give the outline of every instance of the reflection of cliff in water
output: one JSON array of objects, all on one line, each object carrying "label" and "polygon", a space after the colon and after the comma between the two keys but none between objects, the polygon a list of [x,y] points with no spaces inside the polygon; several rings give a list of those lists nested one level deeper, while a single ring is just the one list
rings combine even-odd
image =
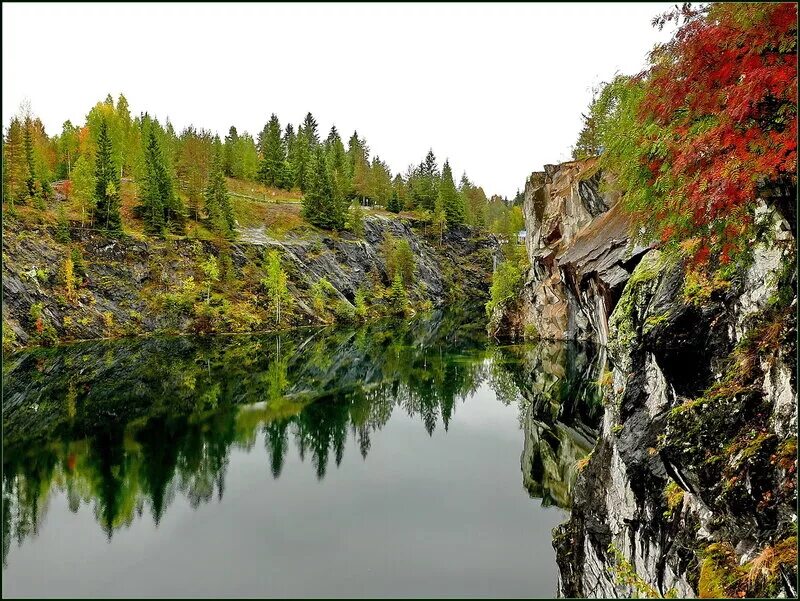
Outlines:
[{"label": "reflection of cliff in water", "polygon": [[[575,463],[588,447],[570,433],[587,420],[571,395],[577,384],[562,385],[568,359],[561,351],[543,352],[544,347],[489,348],[481,326],[448,313],[437,312],[408,322],[384,321],[357,328],[308,331],[272,336],[148,339],[88,343],[15,355],[5,364],[3,496],[4,561],[12,538],[19,543],[39,530],[54,493],[64,494],[73,513],[84,504],[91,506],[97,522],[108,536],[148,512],[157,525],[175,498],[182,495],[194,507],[224,497],[226,473],[233,448],[254,451],[258,440],[264,440],[265,467],[275,479],[281,475],[289,448],[294,447],[303,461],[308,460],[320,480],[343,460],[345,447],[353,444],[366,459],[373,438],[397,409],[418,419],[429,434],[455,420],[457,405],[486,383],[503,403],[519,402],[526,439],[523,466],[525,487],[546,504],[566,505]],[[549,387],[547,395],[529,392],[540,384]],[[556,369],[553,375],[539,374],[538,370]],[[556,406],[563,398],[573,404]]]},{"label": "reflection of cliff in water", "polygon": [[523,484],[533,498],[541,498],[543,506],[554,505],[568,509],[571,503],[571,490],[577,476],[578,464],[591,450],[597,435],[597,429],[602,413],[601,397],[598,385],[602,363],[600,353],[593,347],[561,342],[542,342],[534,346],[512,347],[502,350],[505,357],[504,368],[512,374],[515,386],[522,396],[521,416],[524,433],[524,447],[521,458]]}]

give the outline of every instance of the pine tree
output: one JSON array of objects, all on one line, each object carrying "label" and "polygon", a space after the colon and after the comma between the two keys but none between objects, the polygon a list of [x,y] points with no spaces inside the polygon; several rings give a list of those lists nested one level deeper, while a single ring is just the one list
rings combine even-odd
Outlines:
[{"label": "pine tree", "polygon": [[365,231],[364,222],[364,212],[359,202],[354,200],[347,210],[345,228],[356,236],[358,237],[362,237]]},{"label": "pine tree", "polygon": [[281,129],[278,117],[273,113],[268,123],[265,127],[262,143],[263,156],[259,167],[258,176],[259,181],[268,186],[281,187],[284,183],[285,179],[284,170],[286,159],[286,150],[281,135]]},{"label": "pine tree", "polygon": [[258,153],[263,160],[265,153],[265,144],[268,133],[268,124],[265,124],[261,131],[258,133],[256,143]]},{"label": "pine tree", "polygon": [[393,189],[390,199],[387,205],[387,210],[394,213],[398,213],[402,210],[402,206],[396,189]]},{"label": "pine tree", "polygon": [[246,132],[241,134],[235,146],[235,150],[234,154],[235,160],[233,167],[233,177],[246,180],[256,180],[259,167],[259,160],[258,153],[255,142],[250,134]]},{"label": "pine tree", "polygon": [[347,156],[349,167],[351,186],[350,196],[357,197],[361,202],[369,196],[370,180],[370,167],[368,162],[369,150],[365,140],[359,138],[356,130],[349,140],[348,145]]},{"label": "pine tree", "polygon": [[345,218],[345,212],[342,207],[337,204],[333,193],[333,189],[322,146],[317,146],[308,167],[308,189],[303,198],[303,215],[312,224],[322,228],[338,230],[344,228]]},{"label": "pine tree", "polygon": [[180,135],[180,147],[178,155],[177,172],[178,177],[186,193],[189,205],[188,209],[190,214],[198,222],[204,189],[207,183],[213,157],[213,141],[211,133],[206,130],[197,130],[191,124]]},{"label": "pine tree", "polygon": [[32,125],[30,117],[25,119],[24,128],[24,147],[26,167],[26,171],[25,182],[29,197],[33,198],[37,196],[36,181],[36,174],[32,133]]},{"label": "pine tree", "polygon": [[465,172],[462,176],[459,187],[459,193],[464,197],[465,213],[465,223],[475,226],[484,227],[487,221],[488,204],[488,200],[482,188],[474,186],[470,181]]},{"label": "pine tree", "polygon": [[335,203],[340,207],[342,211],[346,211],[349,204],[351,186],[351,182],[347,157],[342,141],[334,125],[331,130],[325,142],[325,149],[327,165],[329,170]]},{"label": "pine tree", "polygon": [[294,176],[294,183],[301,191],[305,192],[307,188],[308,167],[312,154],[302,126],[299,126],[297,135],[294,142],[292,156],[289,158]]},{"label": "pine tree", "polygon": [[58,242],[65,243],[69,242],[71,238],[69,227],[69,222],[67,218],[63,202],[59,202],[57,212],[57,225],[56,232],[54,237]]},{"label": "pine tree", "polygon": [[17,118],[13,118],[8,127],[3,147],[3,200],[10,202],[12,207],[15,202],[24,201],[27,195],[26,178],[26,172],[27,168],[25,156],[24,139],[21,122]]},{"label": "pine tree", "polygon": [[156,136],[155,128],[151,127],[145,154],[145,175],[141,191],[139,211],[149,231],[154,232],[160,232],[169,224],[172,229],[182,231],[184,218],[182,204],[174,189],[172,179],[170,175]]},{"label": "pine tree", "polygon": [[400,271],[397,271],[393,279],[392,285],[387,296],[387,300],[389,305],[389,309],[392,314],[399,315],[405,314],[408,308],[408,299],[402,277]]},{"label": "pine tree", "polygon": [[120,183],[113,159],[113,149],[106,119],[104,117],[100,123],[95,168],[95,198],[99,225],[110,232],[121,232],[121,218],[119,209],[120,195]]},{"label": "pine tree", "polygon": [[235,226],[233,214],[223,170],[223,159],[218,143],[205,195],[205,206],[208,220],[214,230],[228,236],[233,234]]},{"label": "pine tree", "polygon": [[136,146],[139,140],[135,133],[135,129],[130,113],[128,102],[124,95],[120,94],[117,101],[115,112],[120,141],[119,145],[120,149],[120,157],[119,166],[121,179],[124,173],[131,174],[133,169]]},{"label": "pine tree", "polygon": [[387,165],[376,155],[373,160],[369,170],[369,177],[368,196],[374,203],[383,206],[387,205],[391,196],[392,186],[391,173]]},{"label": "pine tree", "polygon": [[304,120],[302,126],[303,133],[308,141],[309,147],[314,147],[319,144],[318,125],[312,114],[308,112]]},{"label": "pine tree", "polygon": [[[414,207],[409,205],[408,187],[401,174],[398,173],[395,177],[392,183],[392,196],[396,195],[395,205],[398,209],[393,212],[399,212],[407,209],[411,209]],[[390,198],[390,204],[392,202]]]},{"label": "pine tree", "polygon": [[464,224],[465,210],[463,196],[459,194],[455,187],[449,162],[445,161],[443,168],[441,181],[438,192],[438,196],[442,207],[446,215],[448,225]]},{"label": "pine tree", "polygon": [[414,173],[413,181],[410,182],[411,188],[415,203],[421,207],[428,210],[434,210],[438,193],[439,173],[435,156],[432,150],[429,150],[424,160],[417,168]]},{"label": "pine tree", "polygon": [[295,158],[293,164],[296,185],[304,192],[308,190],[314,169],[314,159],[319,142],[319,138],[317,130],[317,123],[310,112],[306,116],[302,125],[298,127],[298,131],[295,143]]},{"label": "pine tree", "polygon": [[161,194],[160,172],[161,168],[161,157],[154,131],[151,129],[145,153],[146,174],[141,188],[139,212],[146,225],[147,229],[152,233],[161,233],[165,225],[165,219],[164,200]]},{"label": "pine tree", "polygon": [[283,143],[286,150],[286,159],[284,167],[284,179],[281,187],[288,190],[294,186],[295,182],[295,174],[293,168],[292,157],[294,156],[294,152],[296,137],[293,125],[291,123],[287,124],[283,138]]},{"label": "pine tree", "polygon": [[238,132],[236,126],[230,126],[228,134],[225,138],[224,147],[224,155],[223,170],[225,175],[229,177],[234,177],[234,173],[236,160],[237,145],[239,140]]}]

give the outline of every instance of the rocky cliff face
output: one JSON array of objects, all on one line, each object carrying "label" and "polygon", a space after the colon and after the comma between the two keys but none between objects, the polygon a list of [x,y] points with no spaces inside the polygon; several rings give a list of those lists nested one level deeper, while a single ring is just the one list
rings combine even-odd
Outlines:
[{"label": "rocky cliff face", "polygon": [[[783,185],[765,189],[755,209],[756,233],[748,266],[726,280],[688,276],[682,264],[656,250],[630,241],[631,223],[614,192],[613,178],[599,170],[594,159],[547,167],[527,180],[524,207],[530,268],[521,296],[504,307],[497,334],[516,338],[534,332],[544,339],[590,340],[599,343],[598,365],[590,379],[602,388],[603,415],[596,444],[572,486],[570,520],[553,533],[559,568],[559,594],[566,597],[697,596],[796,596],[797,537],[796,498],[797,405],[795,359],[796,318],[795,213],[786,209],[796,197],[796,187]],[[528,427],[532,449],[542,449],[540,430]]]},{"label": "rocky cliff face", "polygon": [[[310,288],[324,276],[334,287],[324,310],[352,307],[356,292],[361,286],[377,292],[391,284],[387,269],[384,241],[390,236],[407,241],[415,258],[414,282],[407,292],[414,306],[440,306],[454,300],[472,299],[481,302],[489,287],[493,257],[499,247],[494,237],[462,227],[447,230],[441,246],[428,240],[421,229],[408,222],[375,215],[366,218],[364,237],[328,234],[315,230],[277,241],[258,229],[241,230],[236,242],[222,244],[188,239],[170,240],[115,238],[73,231],[70,245],[56,242],[53,229],[43,226],[33,229],[7,218],[3,227],[3,308],[4,344],[10,331],[17,346],[60,341],[143,334],[208,331],[208,313],[213,311],[214,331],[249,331],[270,329],[274,325],[265,305],[260,284],[266,250],[278,249],[287,275],[294,310],[289,325],[319,324],[326,319],[312,301]],[[204,308],[207,276],[199,266],[210,254],[218,259],[221,274],[209,306]],[[68,291],[63,270],[67,256],[74,259],[75,290]]]},{"label": "rocky cliff face", "polygon": [[628,236],[630,222],[618,205],[618,195],[613,190],[613,183],[599,168],[595,159],[546,166],[544,172],[534,172],[526,182],[524,206],[527,233],[526,244],[530,267],[525,285],[517,301],[506,307],[495,335],[520,337],[532,328],[542,339],[587,340],[606,344],[608,336],[607,320],[630,274],[647,248],[630,244]]},{"label": "rocky cliff face", "polygon": [[753,244],[753,260],[746,272],[731,282],[695,285],[684,280],[684,269],[652,249],[632,272],[609,321],[609,372],[602,380],[605,386],[605,410],[599,441],[574,487],[571,520],[554,533],[560,574],[559,593],[564,596],[620,597],[676,594],[683,597],[788,596],[796,595],[796,433],[797,421],[795,355],[796,315],[795,239],[789,224],[779,213],[763,204],[756,211],[761,235]]}]

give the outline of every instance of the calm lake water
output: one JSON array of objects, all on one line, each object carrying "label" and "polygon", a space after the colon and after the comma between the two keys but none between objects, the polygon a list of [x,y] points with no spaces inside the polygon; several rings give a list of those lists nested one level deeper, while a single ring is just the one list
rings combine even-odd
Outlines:
[{"label": "calm lake water", "polygon": [[383,321],[352,329],[307,330],[286,335],[159,339],[89,343],[17,354],[4,363],[3,596],[555,596],[557,573],[550,529],[566,519],[576,462],[590,451],[599,414],[594,351],[553,344],[505,347],[492,345],[482,334],[483,326],[451,313],[436,312],[408,321]]}]

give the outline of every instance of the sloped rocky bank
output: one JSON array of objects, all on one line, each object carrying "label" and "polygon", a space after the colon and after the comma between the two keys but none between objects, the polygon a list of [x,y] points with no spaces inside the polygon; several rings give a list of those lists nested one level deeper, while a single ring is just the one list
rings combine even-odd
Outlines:
[{"label": "sloped rocky bank", "polygon": [[[269,330],[275,327],[261,284],[267,250],[279,251],[294,309],[284,325],[297,326],[324,323],[352,312],[358,288],[366,290],[377,315],[383,297],[391,284],[385,244],[388,238],[407,241],[413,256],[413,281],[406,285],[410,303],[414,308],[437,307],[466,298],[479,301],[487,294],[498,244],[494,236],[465,227],[448,228],[439,244],[438,236],[426,236],[424,225],[372,214],[364,219],[364,235],[333,234],[314,229],[278,240],[256,229],[242,229],[234,242],[213,242],[188,239],[140,239],[128,236],[115,238],[74,228],[70,243],[57,242],[55,228],[23,226],[12,217],[5,217],[3,241],[3,314],[4,346],[17,347],[68,341],[156,333],[190,333]],[[312,287],[324,277],[332,286],[322,307],[314,303]],[[211,284],[201,265],[210,255],[218,261],[219,279]],[[67,287],[64,266],[68,257],[72,263],[73,287]]]}]

